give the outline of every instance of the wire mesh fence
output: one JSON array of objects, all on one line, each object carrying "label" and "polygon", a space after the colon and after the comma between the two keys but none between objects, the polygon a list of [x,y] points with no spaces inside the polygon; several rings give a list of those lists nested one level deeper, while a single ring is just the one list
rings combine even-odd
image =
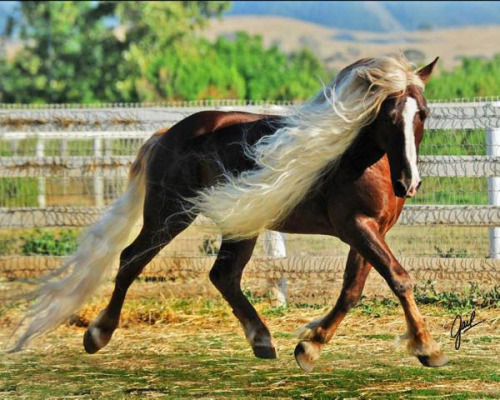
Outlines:
[{"label": "wire mesh fence", "polygon": [[[119,197],[126,185],[129,167],[139,147],[155,130],[168,127],[192,113],[206,109],[237,110],[282,114],[293,112],[293,104],[249,104],[227,101],[210,103],[165,105],[103,105],[95,109],[79,105],[42,107],[0,106],[0,275],[8,276],[37,274],[55,267],[63,253],[60,249],[45,249],[44,240],[56,248],[62,230],[73,239],[86,226],[97,219],[102,209]],[[432,113],[421,149],[419,167],[424,180],[419,194],[408,202],[399,223],[388,235],[388,242],[393,250],[417,277],[433,279],[446,276],[464,279],[498,280],[500,269],[493,248],[496,226],[500,226],[500,204],[494,199],[500,188],[494,184],[500,174],[500,102],[496,99],[474,102],[430,103]],[[337,239],[323,236],[286,235],[286,257],[277,260],[269,257],[261,241],[257,246],[250,271],[273,278],[298,276],[314,273],[337,279],[341,277],[348,248]],[[206,220],[200,219],[162,251],[147,273],[154,276],[196,275],[213,263],[220,241],[217,231]],[[38,251],[33,243],[41,243]]]}]

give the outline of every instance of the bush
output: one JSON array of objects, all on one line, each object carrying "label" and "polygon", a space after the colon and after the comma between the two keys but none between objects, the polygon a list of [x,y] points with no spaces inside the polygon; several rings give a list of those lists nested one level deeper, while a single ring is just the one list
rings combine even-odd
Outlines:
[{"label": "bush", "polygon": [[461,294],[454,292],[437,292],[434,281],[428,281],[421,285],[415,285],[415,298],[418,303],[427,304],[434,304],[442,306],[450,310],[457,311],[470,311],[475,308],[495,308],[500,307],[500,286],[495,286],[489,290],[481,290],[477,283],[471,282],[469,288]]},{"label": "bush", "polygon": [[77,235],[74,231],[68,230],[62,230],[57,237],[54,232],[43,232],[38,229],[34,233],[24,238],[22,238],[24,242],[21,248],[22,254],[26,256],[34,255],[61,256],[71,254],[77,249]]}]

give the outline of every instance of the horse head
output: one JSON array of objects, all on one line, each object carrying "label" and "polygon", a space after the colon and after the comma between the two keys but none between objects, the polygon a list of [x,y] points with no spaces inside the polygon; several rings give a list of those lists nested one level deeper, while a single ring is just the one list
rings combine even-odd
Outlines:
[{"label": "horse head", "polygon": [[[417,165],[417,157],[424,132],[424,124],[429,112],[422,88],[416,85],[410,84],[403,92],[388,97],[383,103],[379,113],[374,123],[375,141],[378,147],[388,155],[392,183],[395,195],[399,197],[414,197],[421,183]],[[438,57],[431,63],[415,72],[424,84],[428,81],[437,62]]]}]

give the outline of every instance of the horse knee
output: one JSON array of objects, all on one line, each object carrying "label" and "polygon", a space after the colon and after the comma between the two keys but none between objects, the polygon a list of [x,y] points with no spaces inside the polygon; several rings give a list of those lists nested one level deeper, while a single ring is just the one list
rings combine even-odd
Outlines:
[{"label": "horse knee", "polygon": [[215,287],[219,288],[223,280],[222,271],[218,268],[215,266],[210,270],[209,274],[209,278],[212,283]]},{"label": "horse knee", "polygon": [[142,269],[137,263],[141,261],[134,256],[134,251],[131,245],[123,250],[120,256],[120,266],[117,273],[115,280],[116,283],[122,286],[130,286],[132,283],[139,275]]},{"label": "horse knee", "polygon": [[231,287],[235,286],[234,284],[236,280],[235,280],[234,276],[231,276],[230,272],[225,268],[221,266],[215,265],[211,270],[209,274],[209,278],[213,285],[222,292],[228,291]]},{"label": "horse knee", "polygon": [[343,310],[347,312],[351,309],[359,302],[361,295],[361,291],[356,289],[357,290],[347,290],[342,292],[341,302],[341,306]]},{"label": "horse knee", "polygon": [[131,244],[122,251],[120,255],[120,270],[121,270],[123,265],[127,265],[133,259],[133,255],[134,251],[133,248],[133,244]]},{"label": "horse knee", "polygon": [[397,265],[392,269],[390,279],[390,284],[391,288],[397,297],[401,298],[406,296],[409,293],[413,292],[414,285],[408,273],[399,265]]}]

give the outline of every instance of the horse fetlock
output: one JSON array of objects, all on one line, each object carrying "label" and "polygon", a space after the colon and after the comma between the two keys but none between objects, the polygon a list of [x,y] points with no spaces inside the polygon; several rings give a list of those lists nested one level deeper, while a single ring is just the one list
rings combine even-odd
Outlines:
[{"label": "horse fetlock", "polygon": [[252,341],[250,343],[255,356],[259,358],[268,359],[276,359],[277,355],[275,347],[271,336],[268,334],[266,335],[254,336]]},{"label": "horse fetlock", "polygon": [[440,352],[429,355],[417,355],[418,360],[420,361],[422,365],[429,367],[440,367],[446,365],[449,361],[448,357],[441,351]]},{"label": "horse fetlock", "polygon": [[321,351],[323,344],[310,341],[304,340],[299,342],[294,351],[295,358],[300,368],[304,371],[309,373],[313,370],[315,362],[319,359]]},{"label": "horse fetlock", "polygon": [[255,356],[259,358],[269,359],[273,359],[277,358],[275,347],[272,337],[269,331],[264,327],[255,327],[250,325],[245,327],[245,335],[253,350]]},{"label": "horse fetlock", "polygon": [[114,330],[104,330],[96,326],[91,325],[86,331],[84,335],[83,342],[86,353],[93,354],[95,353],[107,345],[111,339]]},{"label": "horse fetlock", "polygon": [[449,360],[446,356],[441,350],[439,345],[432,339],[425,342],[418,342],[414,339],[410,338],[407,346],[409,353],[417,357],[420,362],[425,366],[430,367],[439,367],[447,364]]},{"label": "horse fetlock", "polygon": [[254,345],[256,346],[252,346],[252,349],[254,354],[257,358],[266,359],[275,359],[277,358],[277,354],[276,350],[274,346],[264,346]]},{"label": "horse fetlock", "polygon": [[322,320],[320,317],[320,319],[314,320],[307,324],[299,328],[296,332],[296,336],[300,339],[311,341],[318,335],[318,328],[321,324]]}]

